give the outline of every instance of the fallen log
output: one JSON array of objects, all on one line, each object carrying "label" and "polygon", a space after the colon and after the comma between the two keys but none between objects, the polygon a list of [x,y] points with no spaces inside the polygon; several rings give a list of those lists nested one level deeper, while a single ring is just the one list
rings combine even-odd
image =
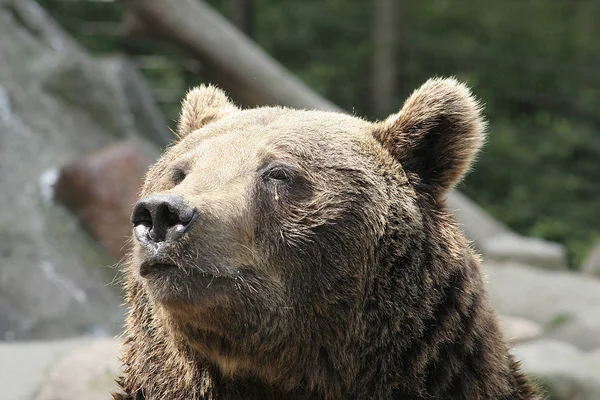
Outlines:
[{"label": "fallen log", "polygon": [[274,60],[221,15],[204,2],[189,0],[182,0],[167,2],[163,0],[125,0],[126,8],[124,29],[127,34],[141,34],[176,44],[203,62],[216,82],[232,95],[235,100],[249,106],[262,105],[283,105],[295,108],[331,110],[342,111],[339,107],[318,95]]}]

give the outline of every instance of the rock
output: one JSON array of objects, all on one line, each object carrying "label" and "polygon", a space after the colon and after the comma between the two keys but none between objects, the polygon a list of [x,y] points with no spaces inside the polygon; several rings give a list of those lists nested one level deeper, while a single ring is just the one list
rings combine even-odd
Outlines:
[{"label": "rock", "polygon": [[113,82],[113,87],[115,98],[121,99],[123,113],[130,115],[130,120],[137,135],[148,139],[163,149],[173,140],[173,134],[168,128],[163,116],[161,112],[158,108],[139,70],[133,66],[133,64],[123,57],[109,57],[111,58],[102,59],[100,65],[106,75],[108,81]]},{"label": "rock", "polygon": [[112,339],[95,340],[87,345],[76,349],[61,360],[52,369],[47,380],[40,387],[36,400],[77,400],[81,399],[92,400],[104,400],[108,398],[110,393],[118,389],[115,379],[120,371],[119,350],[119,343]]},{"label": "rock", "polygon": [[[42,342],[26,342],[12,343],[0,342],[0,386],[3,399],[20,400],[32,400],[40,385],[47,379],[48,373],[56,362],[73,350],[90,343],[89,339],[71,339],[67,340]],[[67,376],[73,376],[77,371],[68,371]],[[81,399],[88,398],[82,395]],[[104,398],[109,398],[106,393]],[[106,358],[114,356],[110,354]]]},{"label": "rock", "polygon": [[119,342],[114,339],[103,339],[75,338],[66,340],[50,341],[16,342],[10,343],[0,342],[0,384],[3,399],[20,400],[52,400],[107,399],[116,386],[115,379],[120,369],[119,352]]},{"label": "rock", "polygon": [[1,0],[0,7],[9,12],[13,19],[21,28],[46,46],[56,51],[82,51],[73,39],[61,29],[58,26],[51,18],[48,18],[43,8],[38,5],[35,1],[26,0],[22,1],[18,0]]},{"label": "rock", "polygon": [[505,338],[511,343],[518,343],[527,341],[538,338],[542,335],[543,331],[542,327],[538,324],[526,319],[512,316],[500,315],[499,320],[500,326]]},{"label": "rock", "polygon": [[600,399],[600,361],[580,351],[573,346],[562,342],[550,340],[541,340],[520,345],[515,348],[514,352],[517,359],[521,360],[525,372],[533,378],[543,387],[550,399],[565,400],[575,399],[580,400],[595,400]]},{"label": "rock", "polygon": [[482,243],[487,239],[498,235],[510,233],[510,229],[493,218],[474,202],[456,190],[451,193],[447,199],[448,208],[452,211],[462,227],[465,233],[475,244],[479,248]]},{"label": "rock", "polygon": [[586,274],[595,276],[600,277],[600,242],[598,242],[593,248],[585,259],[581,267],[581,271]]},{"label": "rock", "polygon": [[121,259],[128,251],[126,243],[132,232],[130,217],[133,205],[137,199],[144,175],[148,168],[156,158],[138,144],[131,142],[121,142],[101,149],[80,159],[61,169],[55,188],[55,197],[69,207],[80,219],[83,225],[115,259]]},{"label": "rock", "polygon": [[122,138],[133,129],[133,122],[132,117],[126,110],[126,105],[123,98],[117,95],[116,82],[108,80],[106,72],[100,63],[79,52],[66,52],[60,54],[44,80],[44,89],[75,107],[82,109],[90,115],[99,126],[117,137]]},{"label": "rock", "polygon": [[[121,136],[133,139],[139,136],[135,129],[116,132],[101,120],[120,121],[91,109],[98,100],[86,100],[86,96],[93,96],[89,87],[83,86],[77,97],[69,99],[60,92],[60,86],[50,91],[48,82],[57,67],[66,66],[71,56],[80,69],[96,62],[58,27],[33,0],[3,0],[0,5],[0,181],[2,185],[0,192],[0,220],[0,340],[20,340],[40,338],[62,338],[75,335],[117,333],[121,327],[124,311],[120,306],[119,291],[114,284],[115,268],[106,268],[115,263],[90,236],[83,232],[77,219],[62,206],[51,201],[56,168],[113,143]],[[106,113],[120,113],[120,108],[103,107]],[[99,85],[111,86],[100,75]],[[111,103],[113,98],[107,95],[104,100]]]},{"label": "rock", "polygon": [[96,60],[77,52],[70,51],[63,54],[44,77],[44,85],[50,92],[75,106],[85,109],[99,125],[119,138],[137,136],[144,137],[163,147],[169,144],[173,137],[160,111],[156,105],[138,70],[123,57],[113,57]]},{"label": "rock", "polygon": [[567,269],[566,252],[563,246],[558,244],[549,242],[539,238],[533,238],[520,236],[512,233],[503,233],[487,238],[481,242],[481,251],[485,258],[496,261],[513,261],[549,269]]},{"label": "rock", "polygon": [[600,280],[565,271],[549,271],[515,263],[495,263],[488,261],[484,265],[488,274],[488,290],[492,305],[500,314],[522,317],[541,325],[544,331],[544,336],[565,341],[587,351],[600,347],[600,291]]},{"label": "rock", "polygon": [[592,361],[594,366],[596,366],[595,372],[596,372],[600,373],[600,371],[598,368],[600,365],[600,348],[598,348],[587,354],[588,359]]},{"label": "rock", "polygon": [[493,218],[480,207],[458,191],[452,191],[447,200],[448,207],[454,214],[456,218],[461,225],[467,237],[472,240],[476,248],[488,259],[499,261],[514,261],[551,269],[566,269],[566,253],[563,246],[540,239],[524,237],[513,232],[503,224]]}]

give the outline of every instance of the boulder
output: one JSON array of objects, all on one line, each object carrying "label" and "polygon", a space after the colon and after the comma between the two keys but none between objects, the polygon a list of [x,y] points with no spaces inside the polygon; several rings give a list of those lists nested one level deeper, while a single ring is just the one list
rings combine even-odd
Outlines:
[{"label": "boulder", "polygon": [[496,261],[513,261],[547,269],[567,269],[566,256],[566,252],[564,246],[538,238],[526,237],[511,233],[503,233],[485,239],[481,242],[480,249],[485,258]]},{"label": "boulder", "polygon": [[542,335],[543,331],[542,327],[538,324],[532,321],[522,318],[505,315],[500,315],[499,318],[500,327],[506,340],[510,343],[514,344],[532,340],[538,338]]},{"label": "boulder", "polygon": [[50,371],[47,378],[41,385],[35,400],[77,400],[81,399],[92,400],[104,400],[109,398],[111,392],[118,390],[116,379],[120,370],[119,352],[120,348],[118,341],[111,339],[103,339],[94,341],[76,349],[60,360]]},{"label": "boulder", "polygon": [[600,242],[598,242],[592,249],[585,259],[581,267],[581,271],[586,274],[589,275],[600,277]]},{"label": "boulder", "polygon": [[487,239],[498,235],[511,233],[510,229],[500,222],[491,217],[489,214],[474,202],[458,191],[454,190],[447,198],[447,202],[448,208],[452,211],[462,227],[465,233],[475,244],[479,248],[482,243]]},{"label": "boulder", "polygon": [[488,290],[492,305],[499,313],[528,319],[542,326],[545,337],[558,339],[569,343],[583,350],[591,350],[600,347],[600,287],[600,280],[565,271],[549,271],[515,263],[496,263],[488,261],[484,263],[488,277]]},{"label": "boulder", "polygon": [[91,116],[97,124],[117,137],[125,138],[134,136],[144,137],[162,147],[167,146],[174,136],[169,130],[162,114],[156,105],[139,71],[124,57],[116,56],[100,59],[94,59],[78,51],[71,50],[60,54],[52,68],[43,79],[46,90],[75,107],[80,108]]},{"label": "boulder", "polygon": [[169,130],[166,122],[140,72],[130,61],[123,57],[114,56],[98,60],[99,64],[105,75],[107,81],[112,83],[114,97],[122,104],[122,112],[129,116],[131,127],[136,136],[146,138],[161,148],[166,147],[174,138],[173,133]]},{"label": "boulder", "polygon": [[589,357],[594,360],[600,362],[600,347],[594,350],[589,353],[588,354]]},{"label": "boulder", "polygon": [[537,238],[524,237],[513,232],[506,226],[493,218],[473,201],[457,191],[452,191],[447,200],[448,207],[454,214],[466,235],[487,259],[499,261],[513,261],[550,269],[567,269],[566,252],[563,246]]},{"label": "boulder", "polygon": [[[0,342],[0,386],[2,393],[2,399],[19,400],[32,400],[40,387],[46,381],[53,366],[61,359],[76,349],[89,344],[89,339],[76,338],[67,340],[34,342],[14,342],[10,343]],[[72,370],[67,372],[67,376],[73,376],[77,371]],[[108,398],[107,392],[104,398]],[[84,396],[79,399],[88,398]]]},{"label": "boulder", "polygon": [[120,369],[119,353],[120,347],[118,340],[107,339],[74,338],[63,340],[11,342],[13,343],[0,342],[0,387],[2,391],[2,399],[21,400],[55,400],[106,399],[110,397],[110,393],[117,388],[115,380]]},{"label": "boulder", "polygon": [[102,246],[116,259],[122,259],[129,249],[126,244],[131,235],[132,227],[130,221],[131,210],[137,198],[146,171],[156,158],[156,154],[151,154],[138,144],[133,142],[120,142],[108,146],[90,154],[60,169],[58,179],[55,186],[55,198],[67,205],[79,218],[83,225]]},{"label": "boulder", "polygon": [[552,340],[541,340],[519,345],[513,350],[515,357],[521,361],[525,372],[535,380],[546,392],[549,399],[556,400],[595,400],[600,399],[600,360],[592,355],[583,353],[573,346],[563,342]]},{"label": "boulder", "polygon": [[[110,92],[97,92],[97,87],[111,87],[110,74],[84,73],[95,61],[58,27],[33,0],[1,0],[0,5],[0,120],[0,204],[4,205],[0,210],[0,340],[48,338],[60,338],[83,334],[102,335],[118,333],[122,324],[123,314],[118,285],[111,284],[115,277],[114,260],[92,238],[82,231],[80,222],[66,208],[52,201],[54,184],[60,167],[125,138],[144,142],[133,116],[124,122],[119,118],[132,114],[130,107],[123,106]],[[66,68],[71,60],[74,64],[72,77],[75,81],[77,72],[91,80],[98,79],[96,86],[76,85],[61,68]],[[64,76],[62,89],[58,76]]]},{"label": "boulder", "polygon": [[101,64],[84,53],[73,51],[59,53],[56,59],[55,63],[43,80],[44,90],[72,106],[80,109],[91,117],[98,126],[115,136],[122,137],[132,129],[133,122],[131,116],[127,113],[122,112],[124,107],[123,98],[116,96],[115,83],[107,80],[105,71]]}]

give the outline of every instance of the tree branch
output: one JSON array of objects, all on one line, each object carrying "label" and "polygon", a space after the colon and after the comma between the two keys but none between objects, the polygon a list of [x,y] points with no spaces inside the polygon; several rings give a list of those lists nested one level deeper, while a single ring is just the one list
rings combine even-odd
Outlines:
[{"label": "tree branch", "polygon": [[191,0],[166,1],[161,0],[124,0],[128,7],[125,28],[132,34],[143,34],[174,43],[183,48],[206,65],[209,72],[213,73],[215,80],[237,100],[247,105],[283,105],[295,108],[331,110],[341,111],[337,106],[321,97],[292,75],[212,8],[203,2]]}]

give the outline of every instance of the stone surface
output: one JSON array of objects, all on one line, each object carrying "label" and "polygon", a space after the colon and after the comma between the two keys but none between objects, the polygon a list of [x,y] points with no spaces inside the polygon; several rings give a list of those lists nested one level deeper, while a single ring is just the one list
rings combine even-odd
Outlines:
[{"label": "stone surface", "polygon": [[448,207],[454,214],[466,235],[486,258],[498,261],[513,261],[525,263],[540,267],[552,269],[566,269],[566,255],[564,247],[556,243],[549,242],[541,239],[524,237],[513,232],[503,224],[493,218],[480,207],[458,191],[454,191],[448,196],[447,203]]},{"label": "stone surface", "polygon": [[106,77],[107,81],[112,82],[114,97],[119,99],[123,109],[128,116],[133,129],[138,136],[146,138],[162,148],[168,145],[173,139],[173,134],[168,128],[162,113],[158,108],[140,72],[126,59],[122,57],[111,57],[100,60],[99,65]]},{"label": "stone surface", "polygon": [[600,347],[600,280],[582,275],[564,271],[549,271],[514,263],[494,263],[489,261],[484,264],[488,277],[488,289],[492,305],[499,313],[528,319],[541,325],[544,331],[544,336],[565,341],[585,350],[591,350]]},{"label": "stone surface", "polygon": [[84,226],[115,259],[122,259],[129,249],[126,245],[131,235],[132,229],[130,221],[131,210],[138,196],[145,172],[155,159],[155,155],[151,154],[138,144],[131,142],[119,142],[85,156],[61,169],[55,187],[55,196],[78,216]]},{"label": "stone surface", "polygon": [[123,112],[124,106],[122,98],[116,95],[114,87],[115,82],[107,80],[105,71],[97,61],[80,52],[69,51],[59,53],[53,66],[49,71],[43,82],[45,90],[64,101],[73,107],[78,108],[87,113],[94,121],[98,125],[115,136],[122,137],[129,131],[131,131],[133,123],[130,114]]},{"label": "stone surface", "polygon": [[545,390],[549,399],[564,400],[600,400],[600,360],[592,355],[583,353],[573,346],[562,342],[551,340],[541,340],[520,345],[513,350],[517,359],[521,360],[523,367],[527,374],[534,378]]},{"label": "stone surface", "polygon": [[[28,0],[4,0],[0,5],[0,179],[2,186],[0,193],[0,262],[0,340],[67,337],[73,335],[117,333],[124,317],[117,285],[112,285],[115,274],[114,262],[93,239],[83,232],[77,219],[64,207],[51,201],[57,168],[125,137],[136,137],[136,131],[116,132],[101,121],[103,115],[98,109],[127,113],[109,106],[93,110],[98,101],[84,101],[92,90],[84,85],[78,97],[64,96],[69,91],[49,90],[57,70],[66,65],[68,59],[79,60],[78,67],[94,64],[94,60],[74,43],[45,13],[35,2]],[[112,97],[106,96],[105,101],[112,102]]]},{"label": "stone surface", "polygon": [[93,59],[75,50],[61,53],[44,80],[44,87],[51,93],[75,107],[83,109],[104,129],[119,137],[128,137],[137,136],[144,137],[162,147],[166,146],[173,138],[161,113],[155,103],[138,70],[123,57],[114,57],[99,59]]},{"label": "stone surface", "polygon": [[588,359],[592,361],[594,366],[595,366],[595,372],[600,373],[600,363],[600,348],[598,348],[588,353],[587,354]]},{"label": "stone surface", "polygon": [[586,274],[589,275],[600,277],[600,242],[598,242],[592,249],[585,259],[581,267],[581,271]]},{"label": "stone surface", "polygon": [[499,315],[499,320],[500,326],[505,338],[511,343],[519,343],[538,338],[542,335],[543,331],[542,327],[538,324],[532,321],[522,318],[504,315]]},{"label": "stone surface", "polygon": [[561,245],[537,238],[525,237],[511,233],[503,233],[488,238],[482,241],[480,249],[486,259],[498,261],[513,261],[531,265],[548,269],[567,269],[566,252],[563,246]]},{"label": "stone surface", "polygon": [[[78,339],[42,342],[26,342],[12,343],[0,342],[0,384],[2,399],[19,400],[32,400],[42,383],[47,380],[49,372],[59,359],[76,349],[90,343],[89,339]],[[68,375],[72,376],[76,371],[70,371]]]},{"label": "stone surface", "polygon": [[461,225],[464,232],[474,243],[479,248],[486,239],[502,234],[507,234],[511,232],[505,225],[494,219],[475,203],[471,200],[461,193],[455,190],[448,195],[447,202],[448,208],[452,211]]},{"label": "stone surface", "polygon": [[110,393],[118,389],[115,379],[118,375],[120,369],[119,352],[119,345],[117,341],[112,339],[96,340],[85,346],[78,348],[59,361],[52,369],[48,377],[41,386],[35,400],[77,400],[81,399],[92,400],[105,400],[110,397]]}]

